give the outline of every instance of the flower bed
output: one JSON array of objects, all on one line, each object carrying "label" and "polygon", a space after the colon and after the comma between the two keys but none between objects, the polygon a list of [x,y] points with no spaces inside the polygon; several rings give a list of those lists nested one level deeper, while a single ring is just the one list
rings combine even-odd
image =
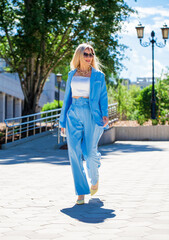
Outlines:
[{"label": "flower bed", "polygon": [[[152,126],[152,120],[149,120],[143,123],[143,125],[138,124],[138,123],[135,119],[135,121],[130,120],[126,121],[119,121],[121,120],[117,121],[111,124],[111,126],[124,126],[131,127],[146,126]],[[166,121],[165,125],[169,125],[169,122],[167,121]],[[158,124],[156,125],[160,125],[162,124]]]}]

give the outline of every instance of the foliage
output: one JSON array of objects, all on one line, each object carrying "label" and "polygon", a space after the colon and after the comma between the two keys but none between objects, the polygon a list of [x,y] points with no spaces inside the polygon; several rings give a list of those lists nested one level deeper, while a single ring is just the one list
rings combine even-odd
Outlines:
[{"label": "foliage", "polygon": [[136,101],[137,96],[140,94],[140,88],[138,86],[132,85],[131,85],[128,91],[128,98],[127,100],[128,104],[128,108],[127,119],[130,120],[136,120],[139,115],[138,105]]},{"label": "foliage", "polygon": [[161,118],[160,119],[160,124],[165,125],[166,121],[166,119],[167,118],[163,117]]},{"label": "foliage", "polygon": [[119,103],[118,104],[118,110],[119,118],[122,120],[136,120],[138,115],[137,104],[136,106],[135,100],[138,95],[140,91],[140,88],[136,86],[130,86],[129,90],[128,88],[127,90],[127,86],[123,86],[122,83],[122,79],[116,79],[116,84],[109,84],[108,87],[108,94],[109,104],[115,102]]},{"label": "foliage", "polygon": [[[144,115],[146,119],[150,119],[151,117],[151,101],[152,91],[152,87],[151,85],[147,87],[145,87],[142,91],[141,89],[140,93],[136,99],[136,101],[138,108],[139,114]],[[156,92],[155,93],[156,95]]]},{"label": "foliage", "polygon": [[[138,86],[132,85],[131,84],[128,90],[127,87],[122,85],[122,79],[116,79],[115,83],[111,84],[108,85],[108,89],[109,103],[116,102],[118,103],[118,108],[119,118],[122,120],[136,120],[141,123],[148,120],[149,119],[151,119],[151,107],[152,89],[152,85],[148,86],[141,90]],[[166,118],[169,114],[169,74],[166,74],[164,79],[158,79],[157,83],[155,85],[156,110],[156,115],[158,119],[160,115],[162,118]]]},{"label": "foliage", "polygon": [[126,87],[122,85],[120,81],[119,82],[117,86],[117,90],[116,88],[117,91],[115,92],[118,105],[118,110],[120,119],[124,119],[126,115],[127,111],[127,103],[126,105],[127,94]]},{"label": "foliage", "polygon": [[69,69],[69,63],[76,47],[83,42],[90,42],[95,49],[97,55],[106,67],[104,70],[108,78],[111,72],[115,72],[121,68],[120,60],[123,58],[123,51],[125,46],[119,44],[117,32],[121,29],[122,22],[126,20],[129,15],[133,10],[126,4],[124,0],[101,0],[97,1],[91,0],[67,0],[63,1],[57,0],[36,0],[32,1],[28,0],[23,1],[9,0],[0,0],[0,57],[4,59],[9,64],[11,72],[17,72],[19,76],[22,90],[24,95],[24,105],[23,114],[33,113],[37,110],[39,99],[44,87],[45,83],[51,72],[58,73],[59,70],[63,75],[63,79],[66,80]]},{"label": "foliage", "polygon": [[55,109],[60,108],[62,107],[63,103],[63,101],[59,101],[60,103],[60,105],[59,105],[57,100],[53,100],[55,101],[49,103],[49,102],[45,104],[44,105],[42,108],[41,112]]},{"label": "foliage", "polygon": [[158,119],[152,119],[152,125],[158,125],[159,121]]},{"label": "foliage", "polygon": [[137,122],[141,125],[143,125],[146,120],[144,116],[145,115],[139,115],[137,119]]},{"label": "foliage", "polygon": [[169,79],[168,75],[166,75],[166,79],[158,79],[156,86],[157,86],[157,96],[158,112],[158,117],[159,115],[162,116],[166,116],[169,112]]},{"label": "foliage", "polygon": [[[43,112],[56,109],[59,108],[61,108],[63,105],[63,101],[59,101],[59,103],[58,102],[57,100],[52,101],[54,102],[49,103],[49,102],[43,106],[41,112]],[[60,113],[62,111],[53,111],[51,114],[51,112],[46,114],[46,113],[41,114],[42,119],[43,117],[55,115]],[[48,120],[49,122],[51,119],[50,117]],[[52,118],[52,119],[56,119],[57,118]],[[60,106],[59,104],[60,103]]]}]

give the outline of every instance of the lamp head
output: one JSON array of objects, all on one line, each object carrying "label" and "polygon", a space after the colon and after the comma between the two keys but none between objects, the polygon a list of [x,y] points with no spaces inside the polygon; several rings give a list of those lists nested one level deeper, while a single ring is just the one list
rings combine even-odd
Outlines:
[{"label": "lamp head", "polygon": [[62,74],[58,73],[57,75],[56,73],[57,82],[60,83],[62,79]]},{"label": "lamp head", "polygon": [[162,36],[164,40],[168,39],[169,29],[165,23],[161,29],[162,31]]},{"label": "lamp head", "polygon": [[141,39],[144,37],[144,25],[143,27],[141,23],[138,23],[140,24],[136,27],[137,35],[138,38]]}]

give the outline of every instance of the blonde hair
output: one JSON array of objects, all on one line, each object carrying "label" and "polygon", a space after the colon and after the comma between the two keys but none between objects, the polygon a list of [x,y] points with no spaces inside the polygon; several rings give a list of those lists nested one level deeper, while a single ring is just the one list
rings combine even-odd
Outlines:
[{"label": "blonde hair", "polygon": [[102,72],[101,66],[102,67],[104,67],[101,63],[99,59],[97,58],[99,57],[96,57],[94,49],[91,45],[92,44],[87,43],[83,43],[79,45],[76,49],[72,59],[70,63],[70,67],[72,71],[73,70],[78,67],[80,66],[80,59],[83,58],[83,54],[85,50],[86,49],[90,49],[93,54],[94,54],[93,59],[91,63],[91,66],[97,70]]}]

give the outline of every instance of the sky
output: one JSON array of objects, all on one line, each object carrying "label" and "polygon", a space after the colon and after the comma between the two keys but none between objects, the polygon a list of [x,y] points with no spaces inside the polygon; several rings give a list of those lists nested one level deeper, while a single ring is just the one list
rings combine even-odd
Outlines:
[{"label": "sky", "polygon": [[[148,47],[142,47],[139,42],[136,31],[135,27],[141,22],[144,27],[144,35],[143,42],[149,42],[149,38],[151,37],[151,32],[154,31],[158,42],[164,43],[164,40],[162,39],[161,26],[162,28],[165,22],[169,28],[169,0],[137,0],[137,3],[133,0],[126,0],[125,2],[131,7],[138,11],[138,14],[132,14],[129,18],[124,24],[121,32],[119,35],[122,37],[119,42],[128,46],[130,48],[125,51],[125,54],[130,60],[124,59],[122,63],[127,69],[122,71],[120,75],[121,78],[129,78],[133,82],[135,82],[137,77],[152,77],[152,44]],[[160,48],[155,45],[154,57],[155,59],[155,77],[163,76],[166,71],[167,73],[167,65],[169,68],[169,41],[168,39],[165,48]]]}]

